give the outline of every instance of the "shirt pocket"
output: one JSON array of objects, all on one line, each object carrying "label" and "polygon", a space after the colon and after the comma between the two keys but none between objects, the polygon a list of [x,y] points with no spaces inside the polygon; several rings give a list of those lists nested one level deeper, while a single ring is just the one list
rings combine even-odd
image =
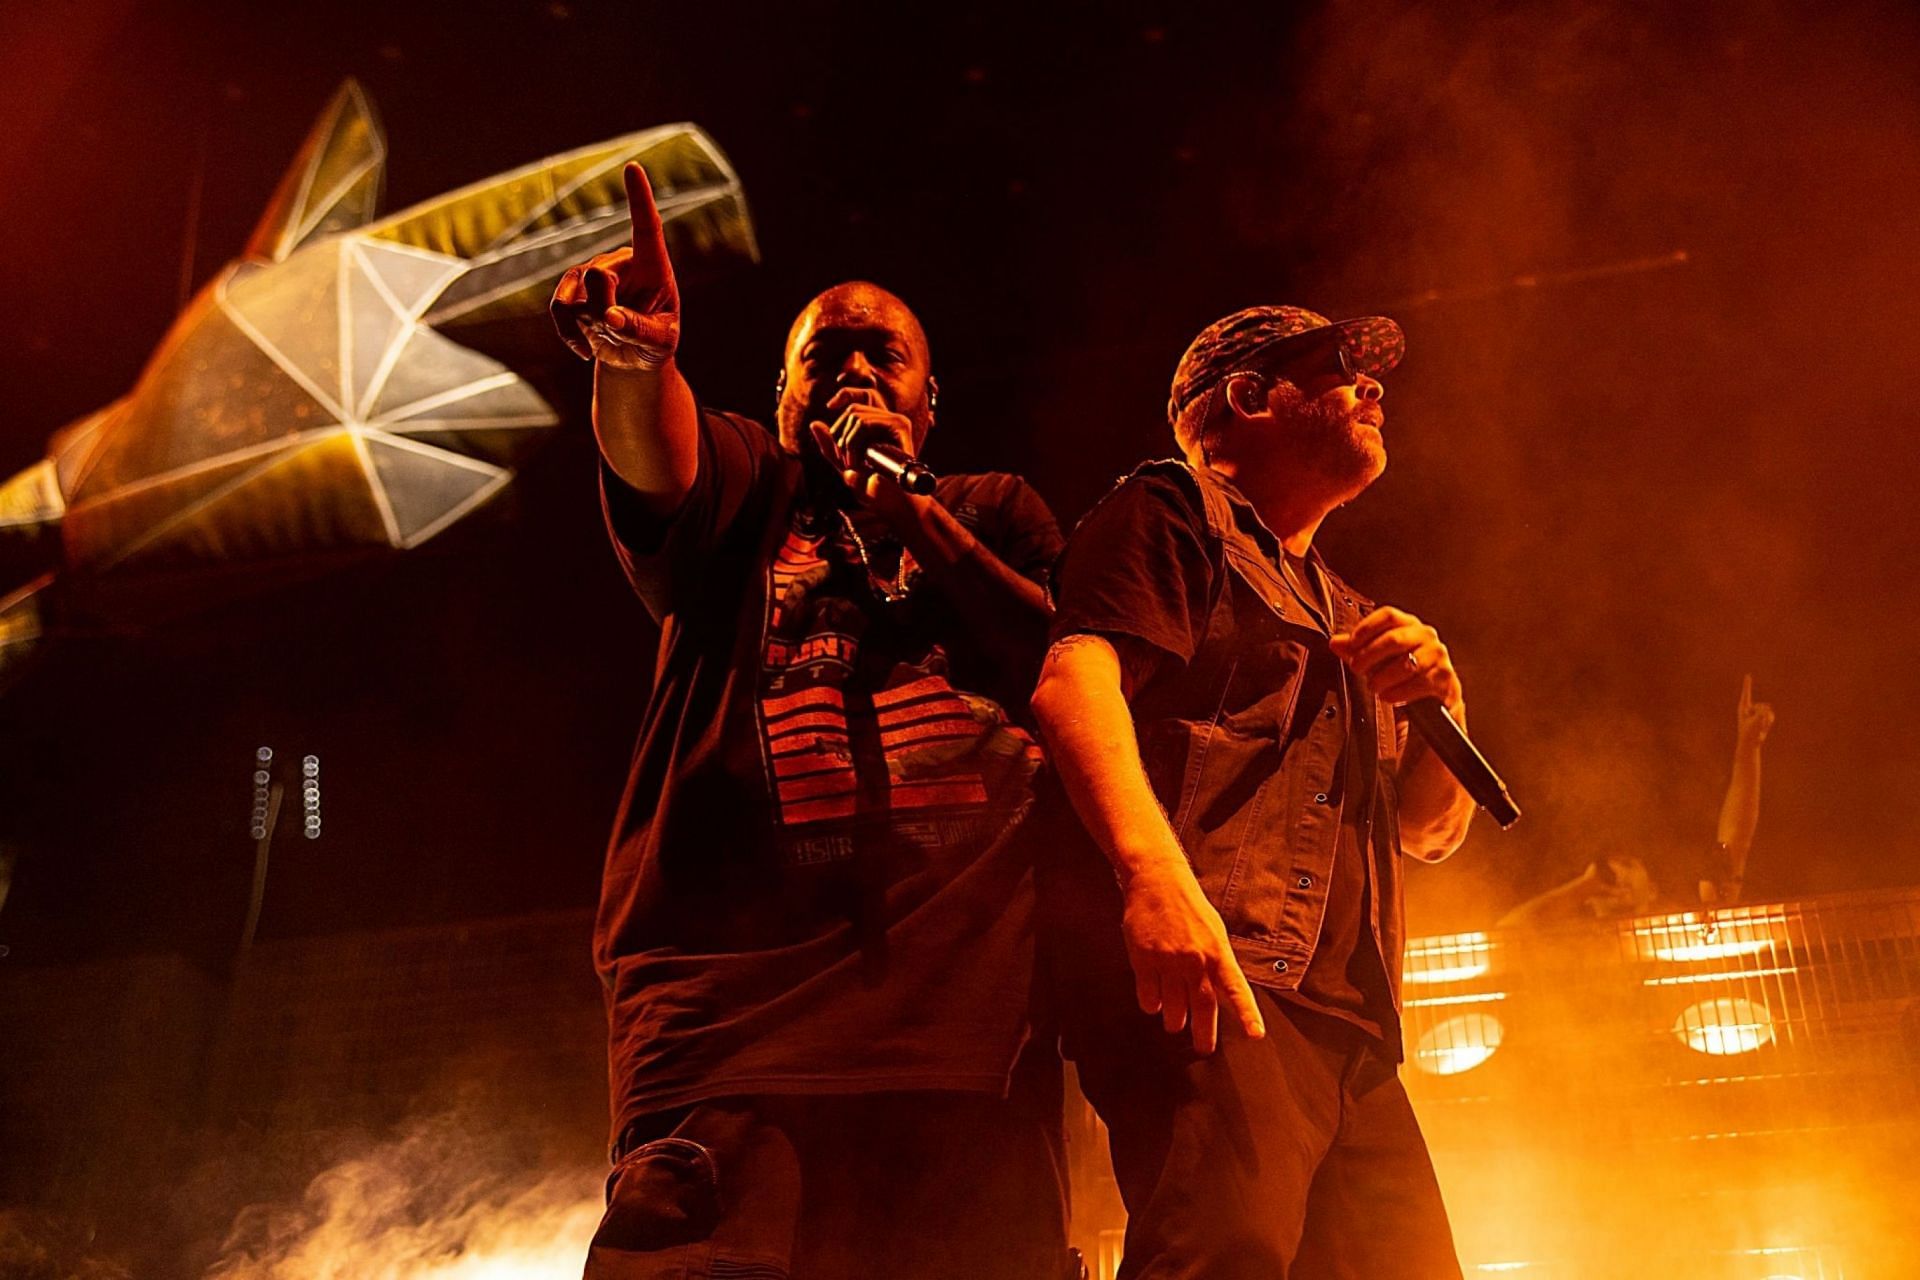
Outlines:
[{"label": "shirt pocket", "polygon": [[1223,724],[1182,722],[1167,729],[1165,751],[1178,755],[1185,794],[1173,814],[1176,834],[1208,899],[1223,910],[1230,898],[1240,859],[1249,854],[1257,858],[1267,824],[1266,806],[1277,781],[1279,753],[1271,734],[1250,734]]}]

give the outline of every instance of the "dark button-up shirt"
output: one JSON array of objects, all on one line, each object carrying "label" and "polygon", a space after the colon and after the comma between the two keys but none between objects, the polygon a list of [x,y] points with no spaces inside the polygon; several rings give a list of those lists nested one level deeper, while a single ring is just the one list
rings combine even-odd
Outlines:
[{"label": "dark button-up shirt", "polygon": [[[1359,1022],[1398,1046],[1398,981],[1403,915],[1396,808],[1400,730],[1392,709],[1369,698],[1328,647],[1328,627],[1316,613],[1323,606],[1334,631],[1349,631],[1374,607],[1313,557],[1327,592],[1322,600],[1304,599],[1282,570],[1282,549],[1248,501],[1219,474],[1167,461],[1143,466],[1101,502],[1077,530],[1058,568],[1056,637],[1077,632],[1123,634],[1145,642],[1162,658],[1135,691],[1133,709],[1143,764],[1202,888],[1224,921],[1248,980]],[[1328,920],[1345,921],[1338,938],[1325,934]]]}]

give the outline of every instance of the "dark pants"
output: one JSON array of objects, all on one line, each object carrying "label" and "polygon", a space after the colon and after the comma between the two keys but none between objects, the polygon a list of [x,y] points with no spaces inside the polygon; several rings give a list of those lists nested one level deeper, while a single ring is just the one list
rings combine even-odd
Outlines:
[{"label": "dark pants", "polygon": [[608,1209],[590,1247],[585,1280],[862,1280],[866,1277],[923,1277],[934,1280],[1060,1280],[1068,1265],[1056,1063],[1051,1110],[1027,1096],[1005,1101],[982,1095],[938,1093],[736,1098],[703,1103],[666,1117],[627,1145],[609,1180]]},{"label": "dark pants", "polygon": [[1113,1164],[1129,1217],[1121,1280],[1324,1280],[1456,1280],[1461,1274],[1434,1171],[1395,1065],[1379,1042],[1348,1024],[1258,992],[1267,1035],[1257,1042],[1223,1026],[1220,1046],[1211,1057],[1193,1054],[1188,1036],[1171,1036],[1133,1005],[1130,979],[1123,991],[1083,992],[1081,1008],[1064,1010],[1081,1086],[1109,1128]]}]

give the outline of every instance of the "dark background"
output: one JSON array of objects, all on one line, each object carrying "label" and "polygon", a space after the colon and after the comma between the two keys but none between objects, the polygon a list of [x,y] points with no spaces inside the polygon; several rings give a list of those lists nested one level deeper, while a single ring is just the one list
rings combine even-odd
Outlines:
[{"label": "dark background", "polygon": [[[1749,891],[1763,898],[1914,881],[1920,819],[1913,380],[1920,262],[1920,22],[1907,4],[1341,3],[1140,6],[562,3],[223,5],[80,0],[0,12],[0,474],[33,463],[50,431],[125,391],[185,297],[237,251],[320,107],[346,75],[367,86],[388,131],[387,211],[574,145],[681,118],[707,128],[743,177],[765,261],[688,288],[683,364],[708,401],[764,413],[787,320],[813,291],[848,276],[878,279],[922,311],[944,389],[933,463],[1027,472],[1068,523],[1136,459],[1171,452],[1161,410],[1173,360],[1200,324],[1256,300],[1400,317],[1412,354],[1388,382],[1389,474],[1323,530],[1321,547],[1351,581],[1439,625],[1466,678],[1475,733],[1528,813],[1507,836],[1482,821],[1454,863],[1413,877],[1414,929],[1473,928],[1603,852],[1639,853],[1654,869],[1711,839],[1744,671],[1779,710]],[[272,589],[184,620],[69,630],[0,699],[0,838],[19,858],[0,933],[17,964],[132,948],[221,952],[239,928],[252,852],[245,833],[254,747],[323,757],[324,838],[300,841],[295,806],[272,855],[265,938],[587,905],[649,675],[651,634],[599,539],[586,427],[577,418],[496,507],[411,555]],[[546,386],[577,410],[585,378],[555,344]]]}]

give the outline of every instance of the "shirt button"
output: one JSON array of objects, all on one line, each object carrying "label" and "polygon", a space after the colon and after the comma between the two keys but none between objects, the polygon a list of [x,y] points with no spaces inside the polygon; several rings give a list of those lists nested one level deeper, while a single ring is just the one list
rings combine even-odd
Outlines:
[{"label": "shirt button", "polygon": [[1280,973],[1286,972],[1288,968],[1288,963],[1284,960],[1275,960],[1272,964],[1273,971]]},{"label": "shirt button", "polygon": [[1328,802],[1328,797],[1327,793],[1316,793],[1314,798],[1316,803],[1324,804]]},{"label": "shirt button", "polygon": [[1297,881],[1297,886],[1303,889],[1311,887],[1313,882],[1311,875],[1301,875]]}]

